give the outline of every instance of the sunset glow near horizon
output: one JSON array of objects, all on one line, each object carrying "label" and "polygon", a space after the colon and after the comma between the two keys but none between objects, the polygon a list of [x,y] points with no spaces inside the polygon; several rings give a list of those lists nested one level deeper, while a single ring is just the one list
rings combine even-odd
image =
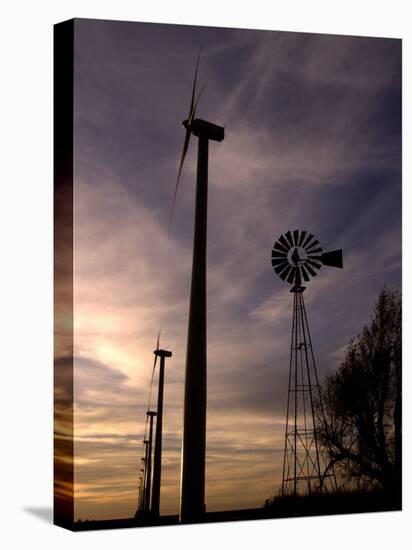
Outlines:
[{"label": "sunset glow near horizon", "polygon": [[197,137],[192,139],[181,182],[172,230],[168,238],[169,213],[184,136],[181,121],[187,117],[196,56],[202,45],[198,85],[208,82],[196,116],[225,126],[225,141],[210,144],[208,226],[208,396],[206,472],[206,506],[208,511],[261,507],[281,486],[292,305],[291,287],[275,276],[270,263],[271,247],[281,233],[298,228],[312,232],[325,250],[344,249],[344,270],[323,267],[304,293],[321,380],[340,365],[346,345],[368,321],[381,286],[401,287],[401,49],[400,40],[85,20],[75,21],[74,381],[75,519],[129,518],[135,513],[145,415],[157,333],[162,326],[160,346],[174,353],[166,362],[161,503],[161,514],[178,514],[179,504],[184,375],[192,249]]}]

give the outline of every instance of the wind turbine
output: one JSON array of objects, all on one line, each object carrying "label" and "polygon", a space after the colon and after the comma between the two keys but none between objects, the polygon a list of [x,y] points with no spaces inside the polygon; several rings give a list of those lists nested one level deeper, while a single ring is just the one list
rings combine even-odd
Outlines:
[{"label": "wind turbine", "polygon": [[158,388],[157,411],[154,457],[153,470],[153,479],[152,502],[151,512],[152,511],[153,518],[158,519],[160,515],[160,498],[161,476],[162,450],[162,437],[163,415],[163,403],[164,383],[165,357],[172,357],[172,352],[165,350],[159,348],[159,339],[158,339],[156,351],[154,351],[156,364],[157,357],[160,357],[160,362]]},{"label": "wind turbine", "polygon": [[[150,411],[151,405],[151,401],[152,389],[158,354],[163,350],[159,350],[161,331],[161,327],[158,333],[154,360],[152,370],[149,393],[149,398],[147,408],[146,417],[145,434],[143,442],[144,447],[143,456],[141,461],[144,466],[140,470],[143,474],[143,485],[140,491],[139,489],[137,510],[135,515],[136,519],[141,511],[147,515],[150,511],[150,496],[152,491],[151,486],[151,463],[153,431],[153,416],[157,416],[157,412]],[[158,482],[159,487],[156,486],[156,493],[160,494],[160,473],[156,472],[161,469],[161,432],[162,420],[160,420],[160,445],[155,446],[160,448],[160,458],[156,456],[156,448],[155,449],[153,479]],[[163,408],[163,392],[164,370],[164,364],[160,366],[163,371],[163,376],[160,372],[159,383],[158,407],[159,409],[160,389],[161,391],[161,415]],[[150,434],[149,439],[146,439],[147,424],[150,423]],[[158,439],[159,425],[157,420],[156,425],[156,442]],[[155,488],[155,483],[153,480],[153,485]]]},{"label": "wind turbine", "polygon": [[199,51],[195,72],[188,118],[182,122],[186,131],[173,199],[169,230],[172,222],[176,199],[183,167],[192,134],[198,138],[198,149],[195,210],[193,255],[185,377],[183,441],[182,449],[181,498],[180,517],[182,523],[189,523],[200,521],[205,511],[205,458],[206,436],[207,378],[206,343],[206,267],[207,221],[208,171],[208,152],[210,140],[220,142],[224,139],[224,128],[204,120],[195,118],[197,107],[204,85],[196,99],[196,86],[200,55]]}]

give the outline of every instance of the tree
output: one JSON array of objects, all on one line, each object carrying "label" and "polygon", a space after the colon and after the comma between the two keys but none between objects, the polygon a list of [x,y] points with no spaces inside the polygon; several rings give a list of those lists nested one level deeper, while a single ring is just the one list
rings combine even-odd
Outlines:
[{"label": "tree", "polygon": [[318,412],[321,426],[320,439],[329,451],[331,463],[346,478],[356,482],[358,487],[379,487],[399,497],[401,493],[402,446],[401,439],[401,405],[402,395],[401,372],[401,295],[399,291],[391,291],[384,287],[380,293],[374,309],[374,314],[369,326],[365,326],[360,334],[349,343],[343,362],[335,373],[327,377],[322,388],[322,397],[323,405],[318,404]]}]

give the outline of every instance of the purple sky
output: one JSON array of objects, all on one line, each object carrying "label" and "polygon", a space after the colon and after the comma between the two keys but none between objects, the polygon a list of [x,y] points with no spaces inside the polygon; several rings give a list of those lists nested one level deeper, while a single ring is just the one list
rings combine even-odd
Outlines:
[{"label": "purple sky", "polygon": [[161,345],[174,351],[166,371],[162,513],[178,512],[183,383],[192,247],[196,142],[193,138],[182,177],[171,237],[167,238],[168,219],[184,134],[181,122],[187,115],[197,51],[202,45],[199,85],[208,82],[196,115],[225,127],[225,141],[210,144],[208,255],[208,408],[206,509],[212,510],[259,506],[280,487],[292,298],[288,285],[275,276],[270,263],[271,247],[280,234],[290,229],[305,229],[316,235],[324,249],[344,248],[344,271],[324,267],[304,294],[321,377],[338,367],[348,340],[357,334],[369,318],[381,285],[401,286],[401,44],[400,40],[84,20],[75,20],[75,386],[76,517],[94,519],[131,516],[135,512],[137,479],[154,346],[160,324],[163,328]]}]

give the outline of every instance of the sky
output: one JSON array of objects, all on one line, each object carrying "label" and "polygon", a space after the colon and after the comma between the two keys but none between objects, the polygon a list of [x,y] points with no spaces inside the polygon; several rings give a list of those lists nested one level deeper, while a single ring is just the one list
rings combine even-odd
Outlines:
[{"label": "sky", "polygon": [[304,293],[320,379],[340,366],[346,345],[368,321],[381,286],[401,287],[401,41],[390,39],[85,20],[75,20],[74,249],[74,385],[75,519],[129,518],[136,511],[138,475],[153,356],[158,330],[162,327],[161,346],[174,352],[166,364],[161,514],[179,513],[179,499],[184,375],[192,249],[197,140],[193,137],[183,172],[170,238],[168,232],[170,209],[185,132],[181,123],[188,115],[193,76],[198,50],[202,47],[198,83],[207,83],[196,116],[226,127],[223,143],[210,143],[207,265],[208,387],[206,475],[206,506],[208,511],[259,507],[280,488],[287,390],[292,302],[289,285],[277,277],[271,266],[271,248],[281,233],[299,228],[315,234],[324,250],[343,249],[344,270],[323,267]]}]

